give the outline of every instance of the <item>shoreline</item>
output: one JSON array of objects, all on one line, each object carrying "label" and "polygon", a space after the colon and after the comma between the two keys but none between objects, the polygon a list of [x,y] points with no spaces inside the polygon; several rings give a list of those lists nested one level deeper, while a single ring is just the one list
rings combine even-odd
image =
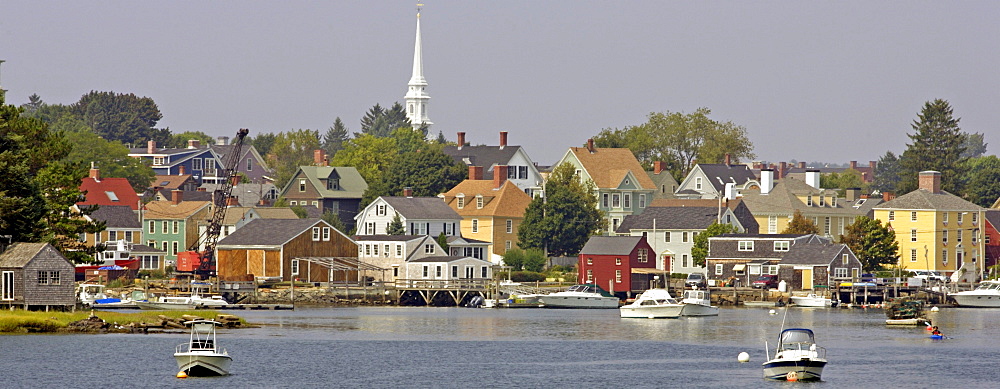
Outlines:
[{"label": "shoreline", "polygon": [[144,333],[186,332],[187,328],[183,322],[203,318],[216,320],[228,328],[252,328],[240,317],[215,311],[160,311],[116,312],[94,310],[70,312],[48,312],[16,310],[12,311],[0,311],[0,334],[6,335],[19,334],[65,334]]}]

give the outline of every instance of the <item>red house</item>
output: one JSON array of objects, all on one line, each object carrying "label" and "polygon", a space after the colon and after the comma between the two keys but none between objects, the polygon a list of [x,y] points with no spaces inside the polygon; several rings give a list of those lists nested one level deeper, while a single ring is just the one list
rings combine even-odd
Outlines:
[{"label": "red house", "polygon": [[117,205],[128,206],[134,211],[138,211],[140,204],[140,199],[126,178],[100,178],[99,169],[91,167],[89,177],[83,178],[79,189],[86,193],[86,200],[77,203],[77,205]]},{"label": "red house", "polygon": [[640,236],[592,236],[579,254],[578,265],[578,283],[593,283],[610,292],[617,294],[637,293],[650,288],[650,282],[656,272],[655,254],[645,238]]},{"label": "red house", "polygon": [[1000,258],[1000,232],[997,231],[1000,226],[1000,209],[990,209],[985,212],[986,222],[984,228],[983,243],[985,246],[985,254],[986,258],[985,265],[988,269],[992,266],[997,265]]}]

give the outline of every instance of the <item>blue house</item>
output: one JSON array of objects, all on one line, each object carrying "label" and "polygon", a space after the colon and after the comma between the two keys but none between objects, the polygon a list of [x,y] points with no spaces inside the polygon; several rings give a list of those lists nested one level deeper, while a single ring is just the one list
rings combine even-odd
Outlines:
[{"label": "blue house", "polygon": [[221,157],[210,147],[202,148],[198,140],[188,140],[188,148],[157,149],[155,141],[150,140],[146,148],[132,148],[128,156],[149,160],[156,175],[178,175],[191,174],[198,186],[204,183],[217,183],[225,177],[222,171],[223,164]]}]

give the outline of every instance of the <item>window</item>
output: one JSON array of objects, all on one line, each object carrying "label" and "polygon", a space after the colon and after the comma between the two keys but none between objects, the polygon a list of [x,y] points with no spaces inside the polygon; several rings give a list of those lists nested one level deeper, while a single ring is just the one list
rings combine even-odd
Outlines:
[{"label": "window", "polygon": [[670,243],[671,241],[671,232],[667,231],[666,233],[665,231],[664,238],[666,243]]},{"label": "window", "polygon": [[771,234],[776,234],[777,232],[777,223],[778,217],[775,215],[773,215],[768,217],[768,233]]},{"label": "window", "polygon": [[689,232],[685,231],[683,232],[682,233],[682,242],[687,243],[688,241],[688,233]]},{"label": "window", "polygon": [[976,225],[978,222],[978,214],[976,213],[972,213],[971,216],[971,221],[973,225]]},{"label": "window", "polygon": [[845,226],[848,222],[848,218],[844,217],[840,217],[839,228],[839,235],[844,235],[845,231]]},{"label": "window", "polygon": [[293,205],[297,205],[297,201],[293,200],[291,202],[290,200],[290,205],[295,206]]},{"label": "window", "polygon": [[528,177],[528,167],[526,166],[518,166],[518,179],[527,179]]},{"label": "window", "polygon": [[506,233],[512,233],[513,229],[512,219],[507,219],[506,222]]},{"label": "window", "polygon": [[773,247],[774,251],[778,252],[783,251],[789,251],[790,246],[790,242],[788,241],[775,241]]},{"label": "window", "polygon": [[821,207],[825,207],[825,196],[820,195],[819,198],[819,206]]},{"label": "window", "polygon": [[162,241],[162,250],[168,254],[169,254],[168,249],[168,242],[166,241]]},{"label": "window", "polygon": [[426,278],[429,276],[429,266],[425,265],[422,268],[422,275],[425,279]]},{"label": "window", "polygon": [[486,266],[482,266],[481,269],[481,278],[489,278],[488,267]]},{"label": "window", "polygon": [[425,254],[433,254],[435,253],[435,249],[433,244],[425,244],[424,249],[425,247]]},{"label": "window", "polygon": [[587,265],[593,265],[593,259],[591,258],[587,258]]},{"label": "window", "polygon": [[172,244],[172,250],[171,254],[176,256],[178,252],[179,245],[178,241],[173,241]]},{"label": "window", "polygon": [[890,221],[894,221],[894,211],[889,211],[888,214],[888,220]]},{"label": "window", "polygon": [[957,222],[960,226],[963,222],[964,213],[960,212],[958,213],[957,214]]},{"label": "window", "polygon": [[824,232],[827,236],[831,234],[831,217],[825,217],[824,220]]},{"label": "window", "polygon": [[942,212],[942,223],[946,225],[947,225],[949,217],[948,218],[949,213],[947,212]]},{"label": "window", "polygon": [[474,233],[478,233],[478,219],[472,219],[471,222],[471,232]]},{"label": "window", "polygon": [[395,251],[396,255],[394,255],[398,258],[400,258],[402,257],[403,247],[401,244],[396,244],[395,247]]},{"label": "window", "polygon": [[702,190],[702,177],[696,177],[695,180],[695,190]]},{"label": "window", "polygon": [[517,174],[518,170],[517,166],[512,165],[508,165],[507,176],[507,180],[517,179]]},{"label": "window", "polygon": [[910,251],[910,261],[913,262],[917,262],[917,249],[913,248]]},{"label": "window", "polygon": [[150,247],[155,249],[156,247],[156,241],[152,240],[148,240],[146,244]]},{"label": "window", "polygon": [[942,244],[946,246],[948,243],[948,230],[943,230],[942,233]]},{"label": "window", "polygon": [[148,233],[151,234],[155,233],[155,222],[153,221],[149,221],[148,226]]},{"label": "window", "polygon": [[917,221],[917,213],[916,211],[912,211],[911,214],[911,221]]},{"label": "window", "polygon": [[991,244],[991,236],[990,234],[986,234],[985,236],[984,243],[988,245]]},{"label": "window", "polygon": [[133,232],[131,231],[125,231],[124,234],[124,239],[129,242],[132,242],[133,240]]},{"label": "window", "polygon": [[762,267],[762,265],[756,264],[751,264],[750,266],[749,264],[748,274],[753,275],[759,275],[763,273],[761,273]]},{"label": "window", "polygon": [[621,196],[619,193],[615,193],[613,194],[612,195],[612,208],[620,208],[621,206]]},{"label": "window", "polygon": [[458,266],[454,265],[452,266],[451,267],[451,271],[452,269],[451,276],[453,278],[458,278]]},{"label": "window", "polygon": [[167,234],[168,232],[168,223],[167,221],[163,221],[161,224],[161,231],[163,234]]},{"label": "window", "polygon": [[646,206],[646,195],[644,194],[639,194],[638,196],[639,202],[638,207],[641,208],[645,208]]},{"label": "window", "polygon": [[609,206],[609,195],[608,193],[604,193],[603,195],[602,193],[602,204],[604,208],[608,208]]},{"label": "window", "polygon": [[622,263],[622,262],[621,258],[615,258],[615,264],[617,265],[621,265]]},{"label": "window", "polygon": [[630,209],[631,207],[631,194],[629,193],[624,193],[623,196],[624,201],[623,204],[625,209]]},{"label": "window", "polygon": [[846,268],[835,268],[834,271],[834,277],[837,278],[847,278],[848,276],[848,269]]},{"label": "window", "polygon": [[252,159],[250,158],[249,157],[246,161],[246,170],[248,171],[252,171],[253,164],[252,163]]},{"label": "window", "polygon": [[459,209],[463,209],[465,201],[464,196],[458,196],[456,199],[457,208]]},{"label": "window", "polygon": [[321,236],[321,231],[319,227],[313,227],[312,230],[312,241],[319,241]]},{"label": "window", "polygon": [[686,254],[682,254],[682,265],[683,267],[687,267],[689,266],[688,259],[688,255]]},{"label": "window", "polygon": [[738,244],[738,251],[753,251],[754,249],[754,242],[752,241],[739,241]]},{"label": "window", "polygon": [[387,258],[390,256],[390,246],[389,244],[385,244],[384,246],[383,255],[386,259]]},{"label": "window", "polygon": [[148,255],[144,256],[141,256],[141,269],[159,269],[159,261],[160,257],[155,255]]},{"label": "window", "polygon": [[393,277],[396,278],[399,276],[399,269],[398,265],[393,265]]},{"label": "window", "polygon": [[586,275],[586,282],[589,283],[593,283],[593,270],[589,269],[588,268]]},{"label": "window", "polygon": [[505,250],[510,250],[512,247],[512,241],[508,240],[506,241],[505,242]]},{"label": "window", "polygon": [[963,238],[962,230],[958,230],[957,232],[956,230],[956,243],[959,245],[961,245]]},{"label": "window", "polygon": [[172,233],[174,234],[178,234],[179,232],[179,221],[173,221],[172,224]]},{"label": "window", "polygon": [[768,274],[773,275],[778,275],[779,267],[778,265],[770,265],[769,268]]},{"label": "window", "polygon": [[621,220],[617,218],[613,218],[612,221],[612,231],[616,231],[618,228],[620,221]]},{"label": "window", "polygon": [[291,273],[293,276],[299,274],[299,260],[294,258],[291,262]]},{"label": "window", "polygon": [[164,165],[165,162],[165,158],[163,157],[153,157],[153,165]]},{"label": "window", "polygon": [[831,198],[830,203],[831,207],[837,207],[837,197],[835,196],[831,196]]},{"label": "window", "polygon": [[329,227],[323,227],[322,230],[322,240],[325,241],[330,241],[331,239],[331,228]]},{"label": "window", "polygon": [[113,231],[108,231],[108,241],[116,241],[118,240],[117,235],[117,231],[111,230]]},{"label": "window", "polygon": [[911,229],[911,242],[917,242],[917,230],[915,229]]},{"label": "window", "polygon": [[849,254],[842,254],[842,264],[846,266],[847,265],[849,265]]},{"label": "window", "polygon": [[813,200],[812,195],[808,195],[807,198],[806,205],[811,207],[812,205],[813,207]]},{"label": "window", "polygon": [[385,216],[386,214],[386,206],[384,205],[377,205],[376,208],[376,216]]},{"label": "window", "polygon": [[373,244],[372,247],[372,256],[376,257],[379,256],[379,245],[377,244]]},{"label": "window", "polygon": [[948,262],[948,249],[944,248],[946,249],[943,249],[941,255],[942,255],[941,259],[943,264],[947,264]]},{"label": "window", "polygon": [[639,248],[637,252],[637,258],[638,262],[643,263],[649,262],[648,261],[648,250],[645,248]]},{"label": "window", "polygon": [[715,267],[715,275],[722,275],[723,273],[723,265],[721,264],[716,264]]},{"label": "window", "polygon": [[477,209],[481,209],[484,205],[484,198],[480,195],[476,197],[476,203]]},{"label": "window", "polygon": [[435,277],[438,278],[442,277],[442,266],[438,265],[435,268]]},{"label": "window", "polygon": [[621,283],[622,281],[622,271],[620,270],[615,270],[615,282],[617,283]]},{"label": "window", "polygon": [[465,278],[469,279],[474,278],[475,275],[473,266],[465,266]]},{"label": "window", "polygon": [[367,235],[374,235],[375,233],[375,222],[366,222],[365,225],[365,231]]}]

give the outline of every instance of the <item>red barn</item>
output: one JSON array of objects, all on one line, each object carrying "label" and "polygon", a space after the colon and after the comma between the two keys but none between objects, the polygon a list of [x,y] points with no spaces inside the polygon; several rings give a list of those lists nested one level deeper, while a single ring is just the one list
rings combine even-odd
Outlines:
[{"label": "red barn", "polygon": [[592,236],[579,254],[578,265],[578,283],[593,283],[615,294],[624,294],[628,292],[640,292],[650,288],[650,284],[653,274],[634,270],[641,269],[651,269],[655,272],[656,268],[654,251],[643,236]]}]

